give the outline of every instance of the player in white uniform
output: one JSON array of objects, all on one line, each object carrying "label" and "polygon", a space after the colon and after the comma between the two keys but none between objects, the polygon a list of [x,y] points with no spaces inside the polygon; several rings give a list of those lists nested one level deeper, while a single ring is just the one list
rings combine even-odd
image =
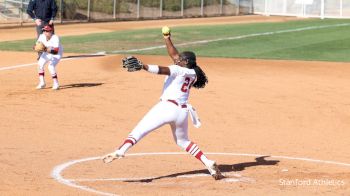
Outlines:
[{"label": "player in white uniform", "polygon": [[38,38],[37,42],[42,42],[46,47],[46,51],[43,52],[40,56],[38,63],[39,83],[37,87],[35,88],[40,89],[41,89],[45,88],[46,84],[44,78],[44,72],[45,74],[44,68],[45,64],[49,62],[48,67],[50,73],[53,80],[53,82],[52,89],[57,90],[59,89],[59,85],[55,66],[59,63],[63,53],[63,49],[58,36],[55,34],[53,34],[53,29],[50,25],[46,25],[43,29],[43,33]]},{"label": "player in white uniform", "polygon": [[166,124],[170,124],[175,142],[183,149],[190,153],[204,164],[207,168],[212,176],[217,180],[224,177],[221,173],[215,161],[209,160],[194,142],[190,141],[188,137],[188,115],[189,111],[196,126],[200,124],[199,119],[191,105],[187,103],[191,87],[200,88],[204,88],[204,87],[208,81],[206,75],[196,63],[196,55],[192,52],[183,52],[180,54],[174,46],[170,38],[170,34],[163,37],[164,38],[169,56],[174,60],[175,65],[170,65],[169,67],[165,67],[156,65],[143,65],[143,69],[152,73],[157,74],[167,75],[164,85],[161,97],[161,101],[154,106],[143,118],[132,131],[121,146],[117,150],[112,153],[108,154],[103,157],[103,162],[108,163],[117,158],[122,158],[127,150],[138,142],[146,135],[156,129]]}]

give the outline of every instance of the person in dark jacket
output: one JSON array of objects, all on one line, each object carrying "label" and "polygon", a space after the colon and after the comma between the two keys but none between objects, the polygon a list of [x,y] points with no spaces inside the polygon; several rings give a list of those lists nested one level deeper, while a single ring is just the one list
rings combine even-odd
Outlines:
[{"label": "person in dark jacket", "polygon": [[47,25],[51,25],[53,28],[53,21],[57,13],[57,5],[55,1],[56,0],[30,0],[27,10],[27,14],[35,21],[36,25],[37,39],[41,33],[42,35],[42,28]]}]

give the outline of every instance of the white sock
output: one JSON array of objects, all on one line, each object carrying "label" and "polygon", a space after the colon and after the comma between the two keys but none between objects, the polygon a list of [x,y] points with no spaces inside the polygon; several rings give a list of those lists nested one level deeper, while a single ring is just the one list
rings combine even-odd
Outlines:
[{"label": "white sock", "polygon": [[123,154],[125,154],[126,151],[132,146],[134,146],[130,143],[126,143],[122,145],[118,150]]},{"label": "white sock", "polygon": [[120,146],[118,150],[122,153],[125,154],[126,151],[131,147],[136,144],[137,140],[134,138],[130,136],[127,136],[129,137],[125,139],[124,143]]},{"label": "white sock", "polygon": [[212,165],[214,161],[210,160],[203,154],[202,154],[200,158],[203,163],[207,166],[211,166]]},{"label": "white sock", "polygon": [[58,79],[57,78],[53,78],[53,83],[57,85],[59,84],[58,81]]},{"label": "white sock", "polygon": [[40,84],[44,84],[45,83],[44,78],[43,74],[42,76],[41,74],[39,77]]},{"label": "white sock", "polygon": [[193,156],[199,160],[205,165],[207,166],[211,166],[213,163],[213,161],[209,160],[203,153],[195,143],[191,142],[190,143],[185,150],[191,154]]}]

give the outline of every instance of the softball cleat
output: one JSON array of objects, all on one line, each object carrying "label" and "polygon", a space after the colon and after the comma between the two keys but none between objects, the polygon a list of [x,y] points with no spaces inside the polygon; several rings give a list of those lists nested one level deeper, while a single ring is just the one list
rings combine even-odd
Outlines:
[{"label": "softball cleat", "polygon": [[211,175],[215,180],[219,180],[225,178],[224,174],[223,176],[217,165],[214,161],[213,164],[209,166],[207,166],[207,168]]},{"label": "softball cleat", "polygon": [[108,163],[112,162],[114,159],[120,159],[124,157],[125,155],[118,150],[114,152],[109,154],[105,155],[102,159],[104,163]]},{"label": "softball cleat", "polygon": [[45,83],[39,83],[36,87],[36,89],[44,89],[46,85]]},{"label": "softball cleat", "polygon": [[59,90],[59,88],[60,88],[58,84],[54,84],[52,87],[53,90]]}]

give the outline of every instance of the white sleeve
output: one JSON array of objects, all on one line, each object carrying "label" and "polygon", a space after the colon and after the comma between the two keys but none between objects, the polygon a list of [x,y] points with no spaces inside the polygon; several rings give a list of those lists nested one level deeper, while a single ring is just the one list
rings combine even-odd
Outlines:
[{"label": "white sleeve", "polygon": [[178,66],[179,65],[171,65],[170,67],[169,65],[170,72],[170,76],[173,77],[179,76],[192,75],[196,75],[194,71],[191,69],[186,68]]},{"label": "white sleeve", "polygon": [[53,40],[51,41],[52,47],[57,48],[59,47],[59,40],[58,36],[54,35],[53,36],[51,39]]}]

